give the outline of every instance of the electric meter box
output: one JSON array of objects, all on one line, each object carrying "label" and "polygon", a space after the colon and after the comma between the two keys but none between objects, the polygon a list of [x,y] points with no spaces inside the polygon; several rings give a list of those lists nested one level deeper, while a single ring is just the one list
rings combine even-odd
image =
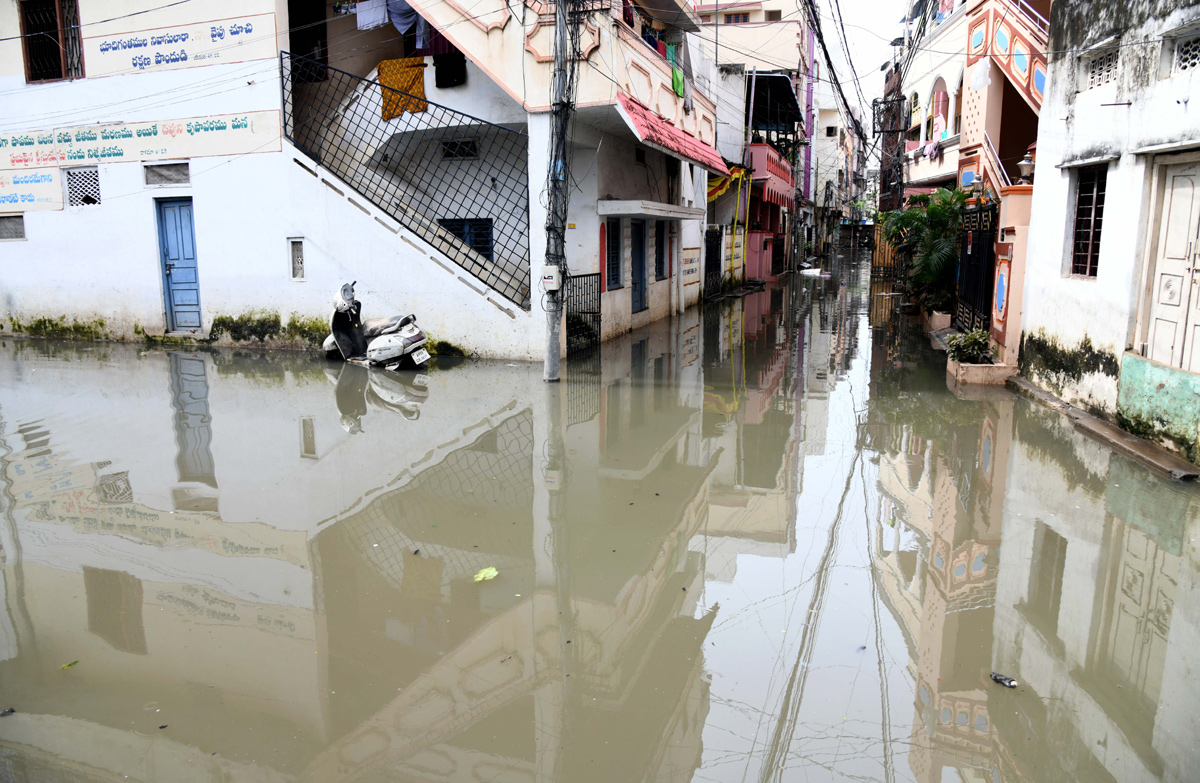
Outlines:
[{"label": "electric meter box", "polygon": [[548,292],[561,290],[561,271],[557,266],[549,265],[544,265],[542,272],[542,286],[544,290]]}]

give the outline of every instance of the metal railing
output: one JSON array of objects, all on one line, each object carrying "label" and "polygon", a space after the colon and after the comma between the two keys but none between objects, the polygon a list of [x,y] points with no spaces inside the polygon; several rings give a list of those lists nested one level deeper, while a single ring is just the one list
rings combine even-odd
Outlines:
[{"label": "metal railing", "polygon": [[524,131],[491,123],[413,95],[290,53],[280,52],[284,136],[308,156],[448,258],[524,310],[530,309],[528,136]]},{"label": "metal railing", "polygon": [[571,275],[564,281],[565,289],[565,304],[568,357],[580,353],[599,345],[601,338],[601,282],[599,273],[579,275]]},{"label": "metal railing", "polygon": [[985,146],[988,154],[988,162],[991,168],[996,169],[996,174],[1005,187],[1011,186],[1012,182],[1010,176],[1004,168],[1000,157],[990,137],[985,130],[984,135]]},{"label": "metal railing", "polygon": [[1018,10],[1027,20],[1031,24],[1043,33],[1048,35],[1050,27],[1048,20],[1039,12],[1024,0],[1008,0],[1009,3],[1015,6]]}]

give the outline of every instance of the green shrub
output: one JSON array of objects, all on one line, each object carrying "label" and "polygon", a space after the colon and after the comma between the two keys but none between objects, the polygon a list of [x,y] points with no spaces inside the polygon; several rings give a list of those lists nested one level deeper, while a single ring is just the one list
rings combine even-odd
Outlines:
[{"label": "green shrub", "polygon": [[946,339],[949,359],[965,364],[993,364],[992,350],[989,344],[989,336],[986,330],[980,329],[952,335]]}]

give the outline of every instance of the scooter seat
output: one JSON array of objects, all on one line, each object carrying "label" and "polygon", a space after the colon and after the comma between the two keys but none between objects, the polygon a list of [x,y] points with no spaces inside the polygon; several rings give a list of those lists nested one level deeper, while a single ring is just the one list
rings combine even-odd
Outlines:
[{"label": "scooter seat", "polygon": [[392,333],[398,331],[403,325],[403,319],[400,315],[387,318],[363,319],[362,326],[364,337],[369,338]]}]

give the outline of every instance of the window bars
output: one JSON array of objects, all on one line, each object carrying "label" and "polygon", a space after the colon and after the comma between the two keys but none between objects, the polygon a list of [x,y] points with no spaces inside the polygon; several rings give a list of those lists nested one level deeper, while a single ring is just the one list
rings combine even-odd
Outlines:
[{"label": "window bars", "polygon": [[70,207],[100,205],[101,201],[101,195],[98,171],[95,167],[68,169],[64,170],[67,193],[67,203]]},{"label": "window bars", "polygon": [[[378,207],[467,271],[523,309],[530,309],[528,136],[523,130],[497,125],[343,71],[325,66],[326,80],[313,83],[299,77],[320,63],[281,51],[284,135],[287,139]],[[385,97],[388,104],[406,108],[395,118],[383,121]]]},{"label": "window bars", "polygon": [[1179,73],[1193,69],[1200,68],[1200,36],[1178,41],[1175,45],[1173,68],[1173,74]]},{"label": "window bars", "polygon": [[1078,172],[1072,258],[1072,274],[1096,277],[1098,269],[1098,259],[1102,230],[1108,164],[1081,168]]},{"label": "window bars", "polygon": [[620,288],[621,284],[621,263],[623,252],[623,241],[621,227],[621,220],[617,218],[609,218],[607,222],[606,237],[606,281],[608,289]]},{"label": "window bars", "polygon": [[79,78],[84,76],[78,7],[78,0],[22,0],[18,3],[27,82],[36,82]]},{"label": "window bars", "polygon": [[663,220],[658,220],[655,224],[655,280],[662,280],[667,277],[666,266],[666,254],[668,241],[667,236],[667,223]]},{"label": "window bars", "polygon": [[1112,49],[1096,55],[1087,61],[1087,89],[1097,87],[1115,80],[1119,61],[1119,49]]},{"label": "window bars", "polygon": [[0,240],[22,240],[26,239],[24,220],[24,216],[19,214],[18,215],[4,216],[0,215]]}]

